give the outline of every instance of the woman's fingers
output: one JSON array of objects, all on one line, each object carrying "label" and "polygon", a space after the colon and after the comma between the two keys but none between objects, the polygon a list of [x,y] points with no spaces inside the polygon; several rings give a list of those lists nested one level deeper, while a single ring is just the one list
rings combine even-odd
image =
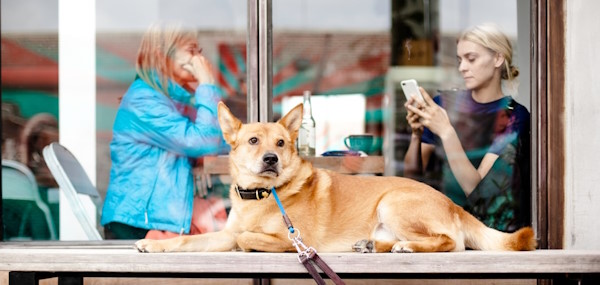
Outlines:
[{"label": "woman's fingers", "polygon": [[408,105],[407,108],[407,109],[421,117],[429,117],[429,115],[425,110],[418,107],[412,105]]},{"label": "woman's fingers", "polygon": [[420,87],[419,88],[419,89],[424,98],[427,105],[432,106],[436,105],[432,98],[431,97],[425,90],[424,88]]},{"label": "woman's fingers", "polygon": [[214,80],[212,75],[212,71],[208,62],[201,54],[198,54],[193,56],[190,62],[193,68],[192,74],[193,74],[200,84],[205,83],[212,84]]},{"label": "woman's fingers", "polygon": [[195,74],[194,69],[192,65],[193,64],[187,63],[183,65],[182,64],[182,68],[183,68],[189,72],[193,74]]}]

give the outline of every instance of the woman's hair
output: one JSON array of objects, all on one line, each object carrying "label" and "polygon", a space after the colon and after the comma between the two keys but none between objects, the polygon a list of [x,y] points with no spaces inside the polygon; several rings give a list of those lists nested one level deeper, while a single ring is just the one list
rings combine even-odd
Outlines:
[{"label": "woman's hair", "polygon": [[458,39],[458,41],[465,40],[478,44],[488,49],[494,53],[503,54],[505,61],[501,71],[501,78],[507,80],[511,80],[518,76],[519,72],[517,68],[512,65],[512,46],[508,38],[496,25],[488,23],[472,27],[464,31]]},{"label": "woman's hair", "polygon": [[174,56],[177,46],[182,44],[187,40],[192,39],[196,40],[197,36],[195,32],[182,30],[180,25],[174,24],[167,25],[161,24],[152,24],[143,36],[137,56],[136,67],[136,71],[139,77],[156,90],[160,91],[169,97],[168,88],[168,81],[172,71],[171,65],[169,63],[168,59]]},{"label": "woman's hair", "polygon": [[38,113],[30,118],[26,123],[21,133],[20,138],[19,153],[20,151],[20,161],[26,165],[30,166],[31,161],[35,159],[34,155],[37,154],[39,155],[44,147],[51,142],[58,141],[58,121],[54,116],[48,113]]}]

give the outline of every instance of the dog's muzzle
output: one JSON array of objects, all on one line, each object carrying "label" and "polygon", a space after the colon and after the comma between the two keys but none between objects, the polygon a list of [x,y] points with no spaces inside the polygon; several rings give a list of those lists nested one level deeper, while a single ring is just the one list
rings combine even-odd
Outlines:
[{"label": "dog's muzzle", "polygon": [[266,153],[262,158],[263,163],[263,167],[261,173],[274,174],[276,177],[278,174],[278,157],[276,154],[272,153]]}]

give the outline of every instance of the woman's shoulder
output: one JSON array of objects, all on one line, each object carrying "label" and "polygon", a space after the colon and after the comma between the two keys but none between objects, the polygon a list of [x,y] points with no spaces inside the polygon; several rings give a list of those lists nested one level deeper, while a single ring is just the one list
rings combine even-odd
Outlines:
[{"label": "woman's shoulder", "polygon": [[510,102],[509,106],[516,111],[521,112],[529,113],[529,112],[526,107],[517,101],[511,96],[510,97]]},{"label": "woman's shoulder", "polygon": [[123,103],[139,101],[140,100],[145,100],[149,99],[153,100],[163,98],[167,98],[163,94],[152,87],[143,80],[137,77],[132,84],[131,84],[126,92],[123,97]]},{"label": "woman's shoulder", "polygon": [[508,108],[511,110],[516,117],[525,119],[525,117],[528,122],[530,115],[530,114],[529,110],[523,105],[516,101],[514,98],[510,97],[509,101],[510,100]]}]

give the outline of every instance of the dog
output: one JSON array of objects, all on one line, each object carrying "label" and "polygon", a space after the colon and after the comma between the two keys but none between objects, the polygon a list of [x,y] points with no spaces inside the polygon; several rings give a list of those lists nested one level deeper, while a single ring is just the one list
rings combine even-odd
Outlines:
[{"label": "dog", "polygon": [[230,145],[229,164],[232,185],[230,190],[231,210],[223,230],[199,235],[181,236],[164,240],[138,240],[134,246],[141,252],[235,251],[292,252],[296,250],[288,237],[288,228],[282,218],[282,214],[270,189],[274,187],[284,209],[304,243],[320,252],[393,252],[397,253],[462,251],[467,248],[481,250],[534,250],[537,246],[533,231],[529,226],[512,233],[505,233],[488,227],[437,190],[423,183],[408,178],[344,175],[328,170],[316,168],[298,155],[295,145],[302,118],[302,103],[297,106],[275,123],[256,123],[242,124],[223,103],[218,104],[218,118],[225,141]]}]

